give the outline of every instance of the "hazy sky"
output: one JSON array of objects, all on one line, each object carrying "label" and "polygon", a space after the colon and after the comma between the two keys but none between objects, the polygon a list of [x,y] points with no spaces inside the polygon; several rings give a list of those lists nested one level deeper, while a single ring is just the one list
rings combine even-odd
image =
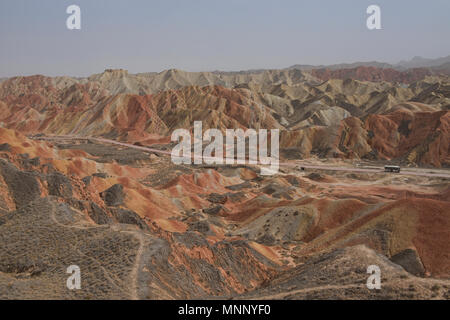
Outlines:
[{"label": "hazy sky", "polygon": [[[450,0],[429,0],[425,1],[409,0],[270,0],[87,0],[0,0],[0,77],[36,74],[82,76],[101,72],[107,68],[124,68],[133,73],[176,68],[189,71],[240,70],[259,68],[281,68],[296,64],[323,64],[375,60],[394,63],[417,55],[432,58],[450,55]],[[381,7],[382,30],[367,30],[366,25],[366,7],[374,3]],[[67,30],[66,25],[66,8],[73,3],[81,7],[82,30]]]}]

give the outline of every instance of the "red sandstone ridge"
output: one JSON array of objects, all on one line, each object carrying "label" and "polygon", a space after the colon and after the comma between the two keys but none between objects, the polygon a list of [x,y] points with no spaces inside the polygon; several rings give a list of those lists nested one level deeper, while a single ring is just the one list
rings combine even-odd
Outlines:
[{"label": "red sandstone ridge", "polygon": [[[0,83],[0,122],[6,127],[28,134],[70,135],[107,137],[125,142],[142,144],[169,143],[171,131],[180,128],[191,129],[195,120],[202,120],[204,129],[250,128],[281,129],[281,147],[301,158],[308,158],[313,156],[356,159],[360,158],[402,160],[415,164],[440,166],[448,166],[448,106],[450,102],[450,87],[446,77],[432,77],[407,87],[385,82],[381,83],[346,79],[332,79],[319,84],[311,84],[306,80],[292,86],[278,84],[279,79],[264,79],[263,84],[254,83],[232,89],[219,86],[188,86],[175,90],[168,90],[153,94],[110,94],[103,82],[79,80],[68,78],[53,78],[41,76],[11,78]],[[401,75],[396,70],[362,67],[351,70],[359,74],[373,70],[389,75]],[[131,76],[122,71],[118,77],[126,83]],[[343,76],[346,70],[332,71]],[[273,81],[277,85],[268,86],[267,81]]]},{"label": "red sandstone ridge", "polygon": [[366,119],[365,126],[370,135],[369,142],[374,151],[376,151],[378,157],[390,159],[404,157],[410,162],[421,164],[430,164],[438,167],[450,165],[449,143],[450,139],[450,112],[446,111],[434,112],[415,112],[397,111],[392,113],[384,115],[371,115]]},{"label": "red sandstone ridge", "polygon": [[[450,80],[447,76],[428,76],[427,70],[400,71],[361,67],[352,69],[314,71],[323,81],[299,69],[228,73],[191,73],[174,70],[159,73],[133,75],[124,70],[107,70],[102,74],[83,79],[37,76],[12,78],[0,82],[0,299],[263,299],[450,299],[450,186],[449,182]],[[280,129],[280,169],[272,175],[261,175],[261,164],[175,164],[171,158],[171,133],[178,128],[192,129],[194,121],[201,121],[204,129]],[[82,290],[68,290],[66,268],[75,263],[82,271]],[[382,290],[368,290],[366,284],[370,264],[382,269]],[[400,164],[402,172],[384,172],[383,165]]]},{"label": "red sandstone ridge", "polygon": [[314,69],[310,72],[313,76],[325,81],[331,79],[351,79],[363,81],[369,81],[378,82],[382,81],[391,82],[396,82],[409,84],[418,81],[423,80],[425,77],[433,74],[429,69],[423,68],[418,68],[405,71],[398,71],[391,68],[381,68],[360,66],[356,68],[332,70],[330,69]]},{"label": "red sandstone ridge", "polygon": [[[435,285],[448,286],[450,206],[448,184],[444,178],[377,173],[319,172],[288,167],[275,176],[261,176],[255,166],[175,166],[167,156],[152,154],[123,145],[117,146],[94,139],[36,136],[30,139],[15,130],[0,128],[0,288],[0,298],[165,299],[239,298],[246,294],[261,297],[294,297],[303,291],[314,292],[316,287],[332,285],[333,290],[321,291],[317,298],[380,298],[364,286],[367,265],[376,264],[385,271],[383,286],[391,299],[445,297],[445,289],[436,293]],[[361,154],[368,146],[358,146],[366,137],[363,121],[349,116],[336,129],[343,139],[330,138],[344,154],[346,148]],[[406,119],[411,120],[410,128],[426,136],[429,126],[445,123],[446,115],[398,112],[379,116],[395,124]],[[53,271],[62,270],[75,261],[84,271],[84,290],[69,291],[65,286],[66,274]],[[131,121],[117,124],[123,128],[134,119],[150,96],[119,95],[128,99],[124,117]],[[315,129],[315,144],[327,137],[327,132]],[[287,275],[289,286],[281,289],[276,287]],[[367,119],[380,133],[384,127],[372,119]],[[422,120],[428,124],[424,129],[419,124]],[[411,284],[416,288],[411,296]],[[353,285],[355,290],[344,290]]]}]

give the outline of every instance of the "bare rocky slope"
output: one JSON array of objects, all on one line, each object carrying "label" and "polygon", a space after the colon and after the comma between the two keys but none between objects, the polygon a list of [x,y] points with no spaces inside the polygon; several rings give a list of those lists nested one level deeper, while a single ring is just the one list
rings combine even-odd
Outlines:
[{"label": "bare rocky slope", "polygon": [[[10,78],[0,84],[0,299],[234,299],[251,298],[274,299],[450,299],[450,185],[447,176],[427,174],[449,166],[450,84],[448,77],[432,75],[407,85],[386,81],[363,81],[347,78],[322,81],[301,70],[260,71],[251,73],[189,73],[172,70],[158,74],[129,75],[125,70],[109,70],[85,79],[37,76]],[[194,120],[201,120],[204,128],[280,129],[280,152],[285,165],[274,176],[263,176],[258,165],[176,165],[169,158],[171,131],[180,128],[192,129]],[[378,166],[391,162],[409,165],[415,174],[390,174],[379,171],[350,171],[356,166]],[[382,276],[382,290],[369,290],[366,286],[368,265],[379,265]],[[78,265],[82,273],[82,290],[68,290],[66,269],[71,265]],[[313,169],[320,164],[340,167],[338,171]]]},{"label": "bare rocky slope", "polygon": [[[258,73],[258,77],[251,75],[230,75],[228,82],[216,81],[218,76],[211,73],[205,78],[198,74],[182,73],[170,70],[159,80],[145,81],[143,75],[129,75],[123,70],[109,70],[102,74],[89,77],[90,81],[85,82],[67,78],[52,78],[41,76],[11,78],[0,84],[0,121],[4,127],[15,129],[27,134],[67,134],[83,136],[103,136],[126,142],[148,145],[170,140],[170,134],[177,128],[191,129],[195,120],[202,120],[204,129],[213,128],[221,129],[230,128],[281,129],[281,146],[286,150],[285,154],[294,153],[298,157],[307,158],[313,155],[338,158],[395,160],[404,163],[441,167],[450,165],[448,151],[450,88],[448,77],[429,77],[406,86],[385,82],[331,79],[320,83],[313,80],[300,71],[296,70]],[[232,88],[212,84],[218,82]]]}]

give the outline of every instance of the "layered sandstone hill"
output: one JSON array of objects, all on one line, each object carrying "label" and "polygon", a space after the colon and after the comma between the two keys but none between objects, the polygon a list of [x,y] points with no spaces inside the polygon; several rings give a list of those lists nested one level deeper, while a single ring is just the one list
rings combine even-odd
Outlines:
[{"label": "layered sandstone hill", "polygon": [[[0,298],[111,299],[250,298],[309,298],[448,299],[450,219],[448,179],[415,176],[411,178],[381,173],[356,175],[343,172],[332,176],[321,173],[290,171],[273,176],[260,176],[258,168],[253,166],[210,167],[174,165],[167,156],[150,154],[139,149],[106,144],[90,139],[55,138],[49,142],[28,139],[18,131],[0,128]],[[367,266],[374,264],[382,268],[382,291],[372,291],[365,286]],[[82,290],[66,290],[66,268],[78,264],[82,273]]]},{"label": "layered sandstone hill", "polygon": [[[282,156],[291,154],[298,158],[307,158],[314,155],[322,157],[357,158],[396,160],[407,163],[440,167],[450,165],[448,158],[450,89],[448,77],[428,77],[421,81],[406,86],[385,82],[371,82],[348,79],[332,79],[321,83],[313,81],[298,70],[262,72],[256,74],[234,73],[225,75],[212,73],[204,76],[172,70],[163,75],[130,75],[124,70],[108,70],[100,75],[95,75],[86,80],[38,76],[10,78],[0,84],[0,121],[4,127],[15,129],[27,134],[48,134],[88,136],[101,136],[122,141],[147,145],[154,143],[168,143],[172,131],[179,128],[191,129],[195,120],[202,120],[204,129],[215,128],[223,130],[230,128],[281,129]],[[218,83],[232,88],[216,85],[211,83]]]},{"label": "layered sandstone hill", "polygon": [[[147,155],[111,148],[100,156],[102,150],[101,146],[95,147],[96,157],[79,149],[58,149],[47,143],[32,141],[14,131],[0,129],[1,154],[0,165],[0,239],[0,298],[80,298],[84,299],[117,298],[188,298],[237,294],[253,288],[272,275],[278,265],[253,248],[252,242],[231,238],[225,239],[223,221],[201,222],[194,215],[189,222],[185,213],[193,209],[207,207],[208,201],[200,196],[206,190],[224,192],[226,186],[242,182],[239,176],[228,178],[217,173],[186,170],[177,178],[177,168],[169,166],[175,179],[180,179],[176,186],[161,184],[156,188],[162,167],[168,161],[152,162]],[[83,291],[71,292],[65,286],[65,269],[75,263],[83,272]],[[119,157],[126,157],[131,165],[119,165]],[[98,158],[112,155],[114,161]],[[144,179],[156,187],[147,186]],[[149,165],[138,168],[137,163]]]},{"label": "layered sandstone hill", "polygon": [[80,81],[97,82],[109,90],[111,94],[128,93],[138,94],[155,93],[160,91],[178,89],[188,86],[208,86],[217,85],[225,87],[233,87],[240,84],[256,84],[264,86],[282,83],[289,85],[293,85],[306,81],[318,81],[308,73],[296,69],[284,70],[267,70],[255,72],[187,72],[181,70],[173,69],[168,70],[158,73],[142,73],[133,75],[122,69],[118,70],[107,69],[104,73],[93,75],[88,78]]},{"label": "layered sandstone hill", "polygon": [[[333,78],[321,80],[309,73],[292,68],[288,70],[194,73],[171,70],[160,73],[130,74],[125,70],[111,70],[86,78],[32,76],[11,78],[0,82],[0,298],[111,299],[293,298],[450,299],[450,189],[447,177],[427,174],[431,169],[416,168],[415,175],[391,174],[373,171],[336,171],[311,169],[321,160],[341,168],[354,168],[354,160],[389,160],[411,165],[446,167],[450,166],[450,79],[445,76],[418,74],[406,78],[386,69],[378,77],[376,69],[368,82],[366,71],[348,75],[342,71],[325,75]],[[196,120],[202,121],[203,129],[279,129],[281,154],[284,166],[274,176],[263,176],[259,165],[176,165],[170,160],[171,133],[178,128],[191,129]],[[378,265],[382,272],[382,291],[368,290],[365,284],[368,265]],[[67,269],[69,265],[78,265],[82,273],[82,290],[67,290]],[[295,168],[305,162],[313,166],[303,170]]]}]

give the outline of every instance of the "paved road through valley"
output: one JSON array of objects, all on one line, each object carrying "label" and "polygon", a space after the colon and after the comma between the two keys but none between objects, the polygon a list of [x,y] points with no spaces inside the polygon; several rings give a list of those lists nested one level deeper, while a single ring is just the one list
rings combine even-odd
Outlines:
[{"label": "paved road through valley", "polygon": [[[73,140],[90,140],[102,143],[107,143],[131,148],[154,153],[171,155],[171,151],[162,150],[149,147],[140,146],[108,139],[95,137],[85,137],[66,135],[56,136],[35,137],[35,139],[44,140],[56,140],[60,139]],[[313,165],[301,163],[300,161],[296,161],[292,162],[280,162],[279,165],[283,167],[302,167],[306,169],[352,172],[369,173],[384,173],[384,168],[369,168],[341,167],[321,165]],[[431,171],[431,169],[417,169],[422,171],[417,171],[413,169],[411,170],[402,170],[401,173],[391,173],[397,175],[408,175],[430,177],[437,177],[450,179],[450,171],[449,173],[434,169],[432,172],[425,172],[425,170]]]}]

